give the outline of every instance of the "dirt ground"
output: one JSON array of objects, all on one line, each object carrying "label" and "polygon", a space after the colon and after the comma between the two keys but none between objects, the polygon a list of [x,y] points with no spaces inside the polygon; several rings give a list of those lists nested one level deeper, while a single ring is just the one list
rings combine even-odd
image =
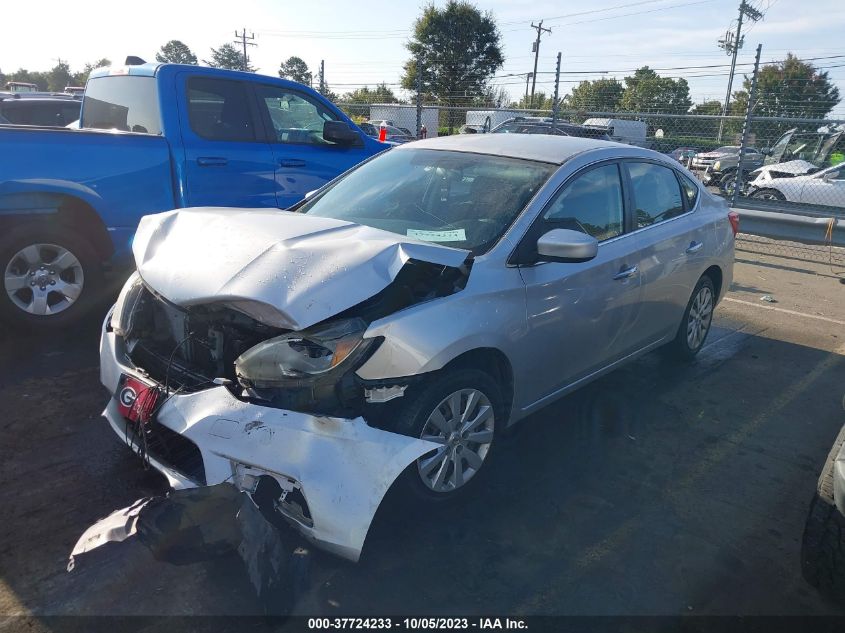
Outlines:
[{"label": "dirt ground", "polygon": [[[295,609],[303,614],[380,614],[761,615],[845,614],[822,600],[800,577],[799,552],[803,523],[819,469],[845,417],[845,286],[827,265],[738,251],[734,286],[718,310],[707,346],[693,364],[678,367],[653,353],[535,414],[499,453],[485,488],[462,506],[408,518],[389,497],[378,514],[360,563],[355,565],[315,552],[310,589]],[[96,317],[79,327],[41,337],[0,334],[0,628],[15,628],[23,618],[65,614],[256,614],[257,602],[246,581],[222,561],[185,566],[155,565],[138,552],[119,563],[94,562],[88,575],[66,572],[68,555],[80,534],[99,518],[141,497],[165,491],[163,479],[144,468],[98,417],[108,397],[98,380],[97,345],[100,323]]]}]

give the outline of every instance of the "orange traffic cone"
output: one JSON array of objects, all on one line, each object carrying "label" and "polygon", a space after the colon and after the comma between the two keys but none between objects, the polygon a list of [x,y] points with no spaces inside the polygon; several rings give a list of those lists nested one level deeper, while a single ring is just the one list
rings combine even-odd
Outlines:
[{"label": "orange traffic cone", "polygon": [[384,121],[382,121],[379,128],[379,135],[378,139],[381,143],[386,141],[387,131],[386,125]]}]

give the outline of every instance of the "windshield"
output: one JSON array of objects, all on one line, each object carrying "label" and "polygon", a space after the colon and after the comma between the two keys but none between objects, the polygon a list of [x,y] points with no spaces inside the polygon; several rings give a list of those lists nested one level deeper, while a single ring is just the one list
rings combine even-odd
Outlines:
[{"label": "windshield", "polygon": [[420,149],[390,151],[364,164],[333,184],[326,192],[298,209],[302,213],[344,220],[388,231],[412,238],[470,250],[477,255],[489,249],[501,236],[533,196],[556,169],[556,165],[517,159],[469,153]]}]

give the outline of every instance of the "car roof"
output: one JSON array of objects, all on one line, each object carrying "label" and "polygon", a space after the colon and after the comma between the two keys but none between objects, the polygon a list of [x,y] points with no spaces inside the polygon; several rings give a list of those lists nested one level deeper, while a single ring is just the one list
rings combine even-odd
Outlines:
[{"label": "car roof", "polygon": [[615,147],[631,149],[631,145],[582,137],[521,134],[507,134],[455,135],[422,140],[404,146],[400,149],[427,149],[456,151],[492,155],[558,164],[562,164],[575,155],[589,150]]}]

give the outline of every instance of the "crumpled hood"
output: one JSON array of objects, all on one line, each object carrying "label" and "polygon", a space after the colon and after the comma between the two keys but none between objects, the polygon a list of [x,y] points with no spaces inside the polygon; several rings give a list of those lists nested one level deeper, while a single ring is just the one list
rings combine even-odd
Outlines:
[{"label": "crumpled hood", "polygon": [[385,231],[344,221],[269,209],[193,208],[160,213],[142,218],[133,243],[133,251],[139,274],[151,288],[176,305],[183,307],[221,302],[268,325],[295,330],[304,329],[370,298],[390,284],[407,260],[413,259],[456,268],[467,259],[469,251],[418,241]]},{"label": "crumpled hood", "polygon": [[788,174],[795,176],[806,175],[812,170],[816,169],[816,166],[810,162],[801,159],[763,166],[753,172],[756,174],[764,174],[772,172],[776,172]]}]

